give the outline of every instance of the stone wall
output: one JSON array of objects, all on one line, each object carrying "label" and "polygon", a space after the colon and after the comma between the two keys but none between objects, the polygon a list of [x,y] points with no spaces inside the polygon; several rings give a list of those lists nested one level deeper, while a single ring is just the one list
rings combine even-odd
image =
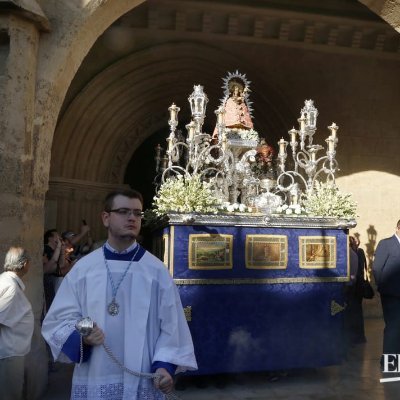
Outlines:
[{"label": "stone wall", "polygon": [[31,398],[39,398],[43,393],[47,377],[47,361],[43,339],[39,335],[43,300],[42,269],[42,245],[39,240],[42,236],[45,186],[34,186],[33,177],[34,164],[41,164],[41,160],[35,158],[34,142],[37,134],[34,128],[35,90],[37,66],[37,55],[39,44],[39,29],[25,18],[11,14],[2,14],[0,21],[0,28],[2,35],[0,78],[1,95],[0,110],[0,129],[2,136],[0,167],[2,178],[0,182],[0,236],[0,252],[3,256],[11,245],[20,245],[28,250],[32,258],[32,266],[27,277],[27,295],[32,304],[35,321],[35,333],[31,352],[27,359],[34,358],[36,363],[28,362],[28,377],[27,385]]}]

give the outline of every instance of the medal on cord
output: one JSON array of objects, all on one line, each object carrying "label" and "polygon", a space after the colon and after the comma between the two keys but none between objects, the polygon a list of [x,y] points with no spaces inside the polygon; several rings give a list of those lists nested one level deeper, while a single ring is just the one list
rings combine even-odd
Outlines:
[{"label": "medal on cord", "polygon": [[103,245],[103,252],[105,264],[107,271],[108,276],[110,280],[112,291],[112,300],[108,305],[107,309],[108,313],[112,316],[115,316],[119,314],[119,305],[116,301],[116,298],[117,292],[129,269],[134,259],[138,252],[140,247],[138,243],[136,249],[136,250],[117,285],[118,286],[115,286],[109,267],[107,261],[105,253],[105,245]]}]

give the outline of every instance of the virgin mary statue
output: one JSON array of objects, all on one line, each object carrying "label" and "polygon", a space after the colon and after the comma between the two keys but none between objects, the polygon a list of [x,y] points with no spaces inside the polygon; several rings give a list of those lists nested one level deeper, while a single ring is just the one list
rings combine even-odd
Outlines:
[{"label": "virgin mary statue", "polygon": [[[221,101],[221,105],[225,112],[224,123],[226,131],[248,131],[253,130],[253,125],[251,113],[251,104],[249,100],[249,94],[250,90],[249,86],[250,82],[246,78],[245,74],[242,74],[237,71],[234,73],[228,73],[227,77],[223,80],[224,97]],[[214,131],[213,137],[217,137],[217,128]]]}]

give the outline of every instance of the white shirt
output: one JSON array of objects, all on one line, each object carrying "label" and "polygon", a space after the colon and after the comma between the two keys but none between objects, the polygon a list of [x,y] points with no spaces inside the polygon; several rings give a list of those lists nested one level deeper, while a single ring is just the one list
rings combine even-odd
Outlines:
[{"label": "white shirt", "polygon": [[31,346],[31,342],[34,326],[34,319],[31,305],[26,297],[24,293],[25,286],[16,273],[9,271],[5,271],[0,276],[0,359],[16,356],[25,356],[30,350]]}]

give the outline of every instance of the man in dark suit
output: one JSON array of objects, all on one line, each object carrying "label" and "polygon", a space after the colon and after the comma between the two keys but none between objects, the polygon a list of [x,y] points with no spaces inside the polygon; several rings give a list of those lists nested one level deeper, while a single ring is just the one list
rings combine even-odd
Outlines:
[{"label": "man in dark suit", "polygon": [[396,233],[391,237],[381,240],[378,244],[375,254],[373,266],[373,271],[378,290],[380,293],[382,307],[385,324],[383,346],[383,354],[400,354],[400,219],[396,227]]}]

